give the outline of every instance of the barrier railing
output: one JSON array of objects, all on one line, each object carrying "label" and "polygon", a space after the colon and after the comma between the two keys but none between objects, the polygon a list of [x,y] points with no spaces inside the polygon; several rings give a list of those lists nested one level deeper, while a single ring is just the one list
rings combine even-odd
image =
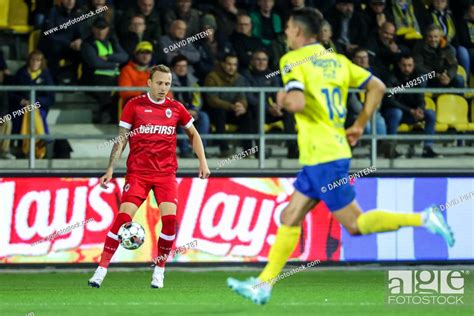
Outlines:
[{"label": "barrier railing", "polygon": [[[265,94],[276,92],[283,88],[277,87],[176,87],[171,90],[175,92],[192,92],[196,91],[209,93],[230,92],[259,93],[259,103],[258,134],[214,134],[200,135],[204,139],[248,139],[257,140],[259,148],[258,153],[258,168],[261,169],[265,168],[265,156],[266,140],[296,140],[296,134],[280,134],[276,135],[266,134],[264,130],[265,124]],[[30,91],[30,103],[33,104],[36,100],[37,91],[72,92],[108,92],[131,91],[148,91],[148,87],[122,87],[112,86],[108,87],[88,86],[0,86],[0,91]],[[361,139],[366,140],[371,140],[371,149],[370,156],[371,166],[376,166],[377,160],[377,140],[410,140],[414,141],[429,140],[448,141],[463,140],[474,140],[474,135],[448,134],[450,135],[377,135],[376,130],[375,115],[372,119],[372,135],[363,135]],[[30,116],[29,135],[0,135],[0,140],[9,139],[29,139],[29,169],[36,169],[35,146],[36,141],[42,139],[46,140],[63,139],[111,139],[118,135],[87,135],[69,134],[39,135],[35,133],[35,123],[33,111],[28,114]],[[434,93],[438,94],[443,93],[455,94],[474,93],[474,89],[444,88],[439,89],[417,88],[411,88],[398,93]],[[362,92],[365,90],[355,89],[350,89],[349,92]],[[184,139],[186,135],[178,135],[178,139]],[[387,88],[386,93],[390,92]]]}]

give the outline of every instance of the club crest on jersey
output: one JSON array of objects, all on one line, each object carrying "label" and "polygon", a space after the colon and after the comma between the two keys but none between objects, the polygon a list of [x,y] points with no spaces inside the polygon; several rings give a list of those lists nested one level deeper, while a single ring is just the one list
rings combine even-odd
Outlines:
[{"label": "club crest on jersey", "polygon": [[172,113],[171,109],[167,108],[169,109],[166,109],[165,113],[167,118],[171,118],[172,114]]},{"label": "club crest on jersey", "polygon": [[130,188],[130,184],[126,184],[124,188],[124,191],[127,192],[128,192],[128,191]]}]

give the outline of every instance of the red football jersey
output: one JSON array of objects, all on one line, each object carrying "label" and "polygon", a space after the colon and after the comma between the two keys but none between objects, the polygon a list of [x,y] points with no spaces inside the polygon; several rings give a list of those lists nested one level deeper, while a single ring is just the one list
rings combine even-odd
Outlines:
[{"label": "red football jersey", "polygon": [[177,169],[176,145],[177,143],[177,127],[182,126],[188,128],[192,126],[194,120],[185,107],[179,102],[173,99],[166,97],[163,101],[159,102],[152,100],[149,94],[147,93],[131,99],[126,105],[123,111],[119,126],[130,129],[129,138],[130,153],[127,162],[127,173],[154,175],[166,175],[175,174]]}]

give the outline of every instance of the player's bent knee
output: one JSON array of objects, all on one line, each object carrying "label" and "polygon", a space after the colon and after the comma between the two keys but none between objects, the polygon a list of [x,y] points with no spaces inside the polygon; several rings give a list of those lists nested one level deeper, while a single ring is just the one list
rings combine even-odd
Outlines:
[{"label": "player's bent knee", "polygon": [[288,206],[283,210],[283,211],[280,216],[281,223],[287,226],[298,226],[301,224],[303,216],[302,217],[300,213],[299,215],[298,209]]},{"label": "player's bent knee", "polygon": [[131,217],[133,218],[135,214],[138,210],[138,206],[132,203],[129,202],[125,202],[121,204],[120,207],[119,213],[127,213]]},{"label": "player's bent knee", "polygon": [[161,213],[163,216],[168,215],[176,215],[177,207],[178,206],[174,203],[170,202],[163,202],[159,204],[158,207],[160,209]]},{"label": "player's bent knee", "polygon": [[344,226],[349,233],[350,235],[354,236],[361,235],[361,233],[358,226],[357,221],[358,220],[354,221],[344,225]]}]

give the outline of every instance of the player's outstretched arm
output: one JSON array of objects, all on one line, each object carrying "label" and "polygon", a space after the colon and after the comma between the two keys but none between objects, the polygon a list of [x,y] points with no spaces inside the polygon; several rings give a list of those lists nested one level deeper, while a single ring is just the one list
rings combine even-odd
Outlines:
[{"label": "player's outstretched arm", "polygon": [[192,145],[194,151],[198,157],[199,161],[199,177],[202,179],[208,178],[210,174],[210,171],[208,167],[204,149],[201,138],[199,134],[193,124],[189,128],[185,129],[185,131],[189,138],[189,140]]},{"label": "player's outstretched arm", "polygon": [[355,145],[362,134],[365,127],[367,123],[370,119],[377,108],[380,104],[385,92],[386,87],[383,82],[379,79],[377,77],[373,76],[367,84],[366,89],[367,91],[364,106],[361,112],[352,126],[347,129],[346,132],[347,138],[351,146]]},{"label": "player's outstretched arm", "polygon": [[128,135],[129,129],[119,126],[119,134],[117,137],[117,142],[115,142],[110,154],[109,163],[106,172],[100,179],[101,187],[105,189],[108,189],[108,184],[112,178],[114,169],[117,161],[119,160],[125,148],[128,141]]}]

